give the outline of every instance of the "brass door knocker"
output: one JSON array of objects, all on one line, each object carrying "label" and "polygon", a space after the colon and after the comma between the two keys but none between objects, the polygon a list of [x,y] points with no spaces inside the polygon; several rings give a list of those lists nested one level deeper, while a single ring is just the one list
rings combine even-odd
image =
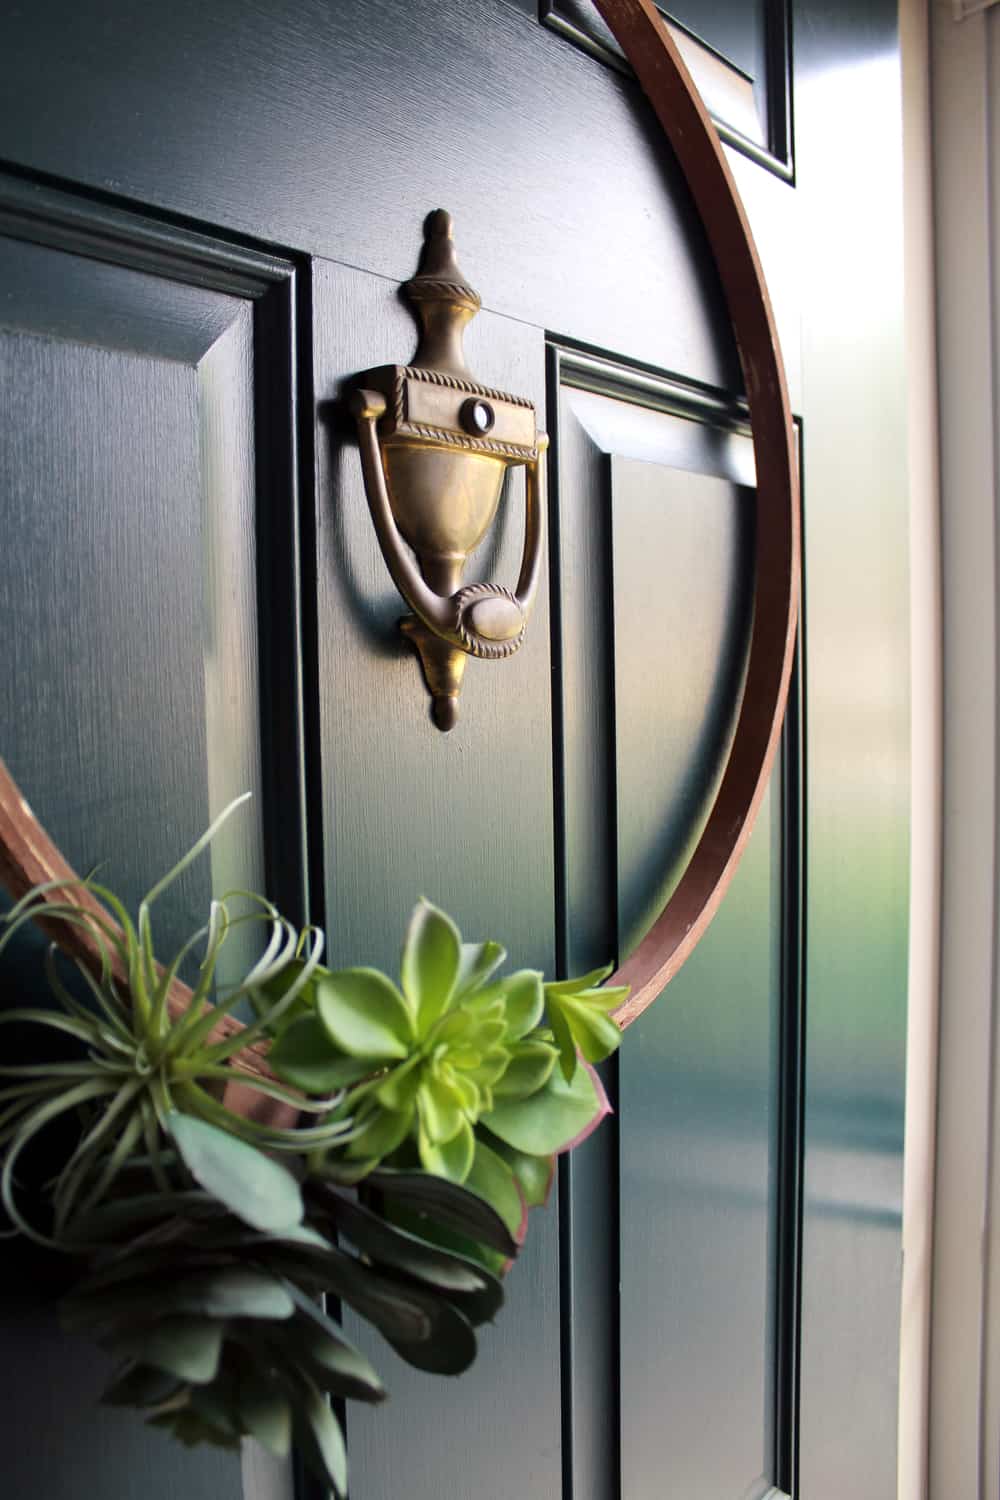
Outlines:
[{"label": "brass door knocker", "polygon": [[[428,217],[420,269],[404,286],[422,326],[417,353],[409,366],[383,366],[360,375],[350,403],[358,424],[360,451],[368,502],[381,549],[393,581],[412,611],[399,625],[419,654],[437,728],[447,732],[457,723],[458,701],[467,656],[501,660],[520,647],[539,578],[544,532],[546,435],[538,431],[532,401],[478,384],[467,371],[462,344],[464,328],[481,307],[481,299],[464,278],[456,262],[450,214],[438,209]],[[526,470],[525,536],[520,573],[514,591],[492,582],[461,583],[468,557],[484,538],[495,516],[506,471],[520,465]]]}]

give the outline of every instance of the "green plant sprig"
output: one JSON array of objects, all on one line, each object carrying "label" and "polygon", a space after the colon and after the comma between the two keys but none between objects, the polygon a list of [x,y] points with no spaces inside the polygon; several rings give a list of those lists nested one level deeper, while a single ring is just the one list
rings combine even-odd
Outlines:
[{"label": "green plant sprig", "polygon": [[[57,1010],[12,1008],[0,1020],[43,1027],[79,1046],[74,1060],[0,1067],[0,1197],[15,1231],[84,1260],[85,1272],[61,1307],[66,1328],[89,1333],[122,1361],[102,1399],[134,1407],[181,1442],[236,1446],[249,1435],[283,1457],[294,1440],[318,1478],[343,1497],[347,1481],[345,1443],[328,1397],[380,1401],[386,1393],[373,1368],[314,1299],[330,1292],[376,1328],[404,1359],[422,1370],[457,1375],[476,1355],[476,1328],[495,1317],[504,1297],[496,1272],[506,1270],[523,1240],[528,1208],[546,1200],[556,1154],[590,1133],[608,1108],[593,1066],[619,1044],[611,1011],[625,991],[602,986],[606,971],[548,985],[534,969],[496,977],[507,955],[498,943],[465,944],[447,915],[422,901],[413,914],[403,950],[400,987],[374,969],[331,970],[322,966],[323,934],[312,927],[299,932],[264,898],[246,890],[227,893],[163,968],[155,957],[152,904],[204,849],[238,799],[144,899],[133,922],[114,893],[93,879],[36,887],[6,917],[0,953],[22,926],[38,917],[78,925],[98,944],[99,973],[78,964],[87,1003],[69,989],[52,947],[45,969]],[[77,1128],[47,1189],[48,1223],[34,1224],[18,1203],[17,1165],[35,1138],[69,1116]],[[290,1130],[249,1119],[220,1102],[220,1086],[236,1080],[316,1121]],[[264,951],[243,979],[223,990],[215,981],[219,956],[231,930],[247,921],[265,924]],[[234,1054],[264,1037],[272,1040],[268,1058],[284,1084],[233,1068]],[[184,960],[203,952],[189,1009],[171,1018],[168,995]],[[232,1036],[211,1042],[218,1020],[246,998],[257,1018]],[[105,914],[72,901],[74,887],[96,897]]]},{"label": "green plant sprig", "polygon": [[101,1245],[60,1310],[67,1330],[90,1335],[121,1361],[102,1399],[109,1404],[133,1406],[185,1444],[204,1442],[235,1449],[245,1435],[255,1437],[279,1457],[287,1457],[293,1439],[318,1477],[342,1496],[348,1482],[343,1437],[327,1397],[379,1402],[387,1393],[372,1364],[314,1299],[330,1292],[374,1326],[399,1355],[419,1370],[459,1375],[475,1358],[478,1326],[493,1319],[503,1302],[502,1283],[470,1258],[438,1246],[425,1230],[438,1219],[504,1256],[518,1248],[493,1210],[465,1190],[420,1174],[378,1174],[381,1202],[402,1201],[417,1227],[404,1231],[348,1190],[326,1183],[301,1182],[252,1145],[196,1117],[178,1113],[168,1116],[166,1142],[179,1185],[167,1192],[152,1191],[144,1163],[134,1163],[130,1191],[77,1218],[68,1238]]},{"label": "green plant sprig", "polygon": [[[266,1148],[298,1155],[352,1138],[353,1122],[343,1114],[330,1118],[341,1091],[322,1099],[303,1099],[296,1091],[255,1073],[233,1071],[226,1061],[266,1029],[262,1020],[221,1044],[207,1042],[219,1019],[262,985],[277,985],[290,968],[281,995],[266,1015],[266,1025],[277,1025],[318,966],[323,947],[322,934],[311,928],[300,934],[267,902],[255,897],[257,911],[231,917],[228,898],[212,902],[208,922],[185,941],[162,971],[155,956],[151,905],[203,849],[243,798],[232,804],[208,832],[142,900],[135,924],[113,891],[91,879],[47,884],[28,893],[6,916],[0,954],[22,926],[40,916],[81,927],[97,940],[102,962],[98,976],[80,963],[76,964],[92,1004],[87,1007],[70,992],[60,973],[54,945],[46,957],[47,979],[62,1012],[18,1007],[0,1014],[0,1024],[29,1024],[75,1038],[85,1051],[77,1062],[0,1067],[0,1076],[18,1080],[0,1089],[0,1199],[15,1230],[49,1247],[60,1248],[74,1215],[85,1215],[104,1199],[140,1145],[147,1152],[156,1178],[165,1187],[171,1180],[159,1146],[169,1115],[180,1109]],[[81,1136],[51,1186],[52,1223],[47,1230],[29,1222],[19,1208],[15,1187],[17,1164],[31,1141],[61,1116],[80,1115]],[[224,943],[233,927],[246,920],[264,921],[270,928],[264,953],[245,978],[213,1003],[215,972]],[[258,1093],[322,1119],[315,1126],[289,1129],[245,1118],[228,1109],[215,1095],[219,1086],[237,1079]],[[205,944],[190,1008],[177,1019],[170,1016],[166,1000],[182,961],[201,944]],[[107,908],[108,920],[68,900],[54,903],[44,898],[54,890],[68,893],[85,889]],[[128,996],[122,993],[113,976],[113,956],[128,979]]]},{"label": "green plant sprig", "polygon": [[414,1166],[469,1187],[493,1205],[517,1238],[523,1236],[528,1208],[545,1201],[557,1154],[584,1138],[608,1111],[607,1099],[591,1064],[605,1059],[619,1045],[620,1030],[610,1013],[627,993],[626,988],[602,985],[610,970],[597,970],[579,979],[546,983],[538,970],[522,970],[497,978],[507,954],[497,942],[464,943],[453,920],[425,900],[415,908],[403,947],[398,986],[376,969],[358,968],[332,971],[317,964],[307,982],[295,974],[295,1005],[273,1009],[294,970],[262,985],[258,1002],[276,1039],[268,1057],[279,1076],[310,1094],[342,1088],[344,1094],[329,1118],[354,1121],[352,1138],[316,1147],[309,1160],[310,1171],[344,1181],[362,1180],[379,1164]]}]

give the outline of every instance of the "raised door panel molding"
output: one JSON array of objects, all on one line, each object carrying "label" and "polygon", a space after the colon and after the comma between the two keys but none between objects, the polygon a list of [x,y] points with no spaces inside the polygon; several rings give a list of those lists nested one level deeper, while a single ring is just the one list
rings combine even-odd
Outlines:
[{"label": "raised door panel molding", "polygon": [[[251,384],[247,356],[250,311],[228,296],[156,285],[143,321],[135,273],[11,239],[0,242],[0,381],[0,491],[7,548],[0,566],[0,713],[5,761],[62,846],[82,871],[104,863],[110,883],[133,903],[205,828],[218,796],[227,801],[239,784],[257,785],[257,698],[252,534],[244,515],[252,500]],[[160,1438],[95,1404],[109,1367],[97,1350],[59,1333],[54,1294],[35,1267],[31,1275],[14,1274],[3,1307],[6,1348],[17,1374],[5,1390],[7,1419],[19,1436],[4,1476],[11,1494],[114,1494],[126,1475],[158,1470],[193,1500],[240,1500],[239,1475],[227,1458],[164,1453]],[[214,849],[212,878],[201,862],[159,903],[153,920],[166,957],[206,908],[211,885],[253,875],[260,830],[247,818],[228,845]],[[235,703],[232,725],[220,734],[217,718],[222,680]]]},{"label": "raised door panel molding", "polygon": [[[791,122],[789,105],[791,54],[786,0],[753,0],[747,6],[714,8],[689,2],[658,6],[723,140],[782,177],[791,179],[793,168]],[[616,69],[631,72],[622,51],[606,24],[588,0],[542,0],[540,14],[542,22]]]},{"label": "raised door panel molding", "polygon": [[[190,407],[150,406],[147,430],[133,442],[112,399],[105,416],[86,400],[102,389],[91,382],[81,399],[88,443],[111,445],[104,457],[109,474],[127,474],[143,442],[149,446],[148,467],[162,485],[169,482],[172,440],[182,441],[194,467],[187,532],[181,511],[172,511],[173,529],[189,548],[205,646],[204,693],[196,717],[206,737],[204,811],[218,811],[234,794],[275,780],[283,789],[283,800],[257,798],[255,831],[237,854],[238,833],[231,828],[216,845],[215,863],[262,881],[290,914],[303,911],[308,884],[302,820],[301,735],[302,648],[298,444],[295,415],[296,351],[295,339],[296,265],[282,255],[12,175],[0,174],[0,329],[48,346],[55,365],[86,357],[108,371],[116,360],[132,359],[132,378],[123,377],[123,399],[137,400],[144,384],[174,380],[189,393]],[[96,494],[77,498],[85,516],[102,517],[108,505]],[[169,866],[194,808],[172,829]],[[117,481],[126,515],[131,515],[125,481]],[[193,615],[170,629],[196,629]],[[46,804],[46,819],[58,837],[58,823]],[[52,447],[41,434],[37,458]],[[24,414],[30,426],[40,415],[32,408]],[[195,819],[192,838],[206,825]]]},{"label": "raised door panel molding", "polygon": [[[267,806],[296,799],[295,775],[278,776],[297,689],[281,609],[294,592],[282,530],[291,527],[295,501],[292,412],[280,386],[292,363],[291,263],[71,195],[0,176],[0,503],[8,546],[0,563],[0,718],[4,760],[64,851],[81,871],[101,865],[131,907],[235,795],[251,789],[255,801],[155,906],[157,949],[166,958],[204,917],[210,896],[231,888],[270,888],[288,908],[299,902],[302,855],[287,810],[271,836]],[[231,1458],[174,1451],[138,1423],[124,1423],[93,1400],[107,1378],[106,1361],[86,1344],[60,1335],[52,1290],[34,1267],[2,1310],[18,1375],[8,1394],[8,1419],[21,1435],[6,1476],[12,1493],[114,1494],[127,1473],[156,1473],[155,1494],[184,1493],[192,1500],[247,1500]],[[250,960],[240,929],[224,955],[223,981]],[[263,785],[281,785],[281,797],[261,797]],[[276,650],[283,656],[280,678],[271,668]]]},{"label": "raised door panel molding", "polygon": [[[628,1493],[652,1493],[662,1472],[690,1492],[777,1497],[790,1488],[795,1464],[801,1049],[801,895],[799,689],[795,683],[781,767],[726,903],[666,999],[640,1016],[608,1079],[617,1114],[563,1169],[564,1335],[572,1347],[569,1440],[575,1486],[602,1494],[619,1465]],[[615,949],[624,958],[656,914],[699,832],[730,742],[746,654],[753,569],[753,453],[743,406],[731,398],[589,353],[554,346],[550,353],[550,418],[557,480],[552,539],[558,661],[556,739],[561,919],[568,969],[587,967]],[[705,1399],[728,1414],[715,1444],[704,1444]]]},{"label": "raised door panel molding", "polygon": [[[42,807],[55,836],[80,869],[111,858],[117,887],[136,899],[238,792],[260,787],[254,512],[254,445],[250,307],[238,298],[169,283],[41,246],[0,238],[0,282],[12,295],[0,305],[0,360],[7,371],[0,440],[6,530],[17,538],[18,567],[2,570],[0,623],[8,648],[3,684],[4,756],[31,801]],[[213,849],[213,858],[242,882],[261,878],[260,830],[247,818]],[[143,839],[121,841],[114,830],[143,827]],[[192,908],[209,894],[205,891],[184,893]]]}]

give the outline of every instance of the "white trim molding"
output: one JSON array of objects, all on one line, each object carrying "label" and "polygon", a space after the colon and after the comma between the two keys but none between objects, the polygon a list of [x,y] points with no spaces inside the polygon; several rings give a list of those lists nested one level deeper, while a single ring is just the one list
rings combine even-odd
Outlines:
[{"label": "white trim molding", "polygon": [[953,16],[956,21],[962,21],[985,10],[998,3],[998,0],[953,0]]},{"label": "white trim molding", "polygon": [[904,284],[907,387],[908,480],[910,503],[911,759],[911,865],[903,1207],[903,1256],[900,1333],[898,1500],[926,1500],[935,1142],[935,1113],[940,955],[941,821],[942,764],[941,558],[928,0],[900,0],[900,31],[903,109]]},{"label": "white trim molding", "polygon": [[1000,12],[981,8],[956,27],[951,0],[931,0],[931,33],[938,355],[940,415],[944,695],[944,781],[941,992],[930,1373],[929,1500],[994,1500],[1000,1490],[1000,1272],[997,1083],[998,793],[998,507],[1000,434],[1000,342],[997,331],[1000,176]]}]

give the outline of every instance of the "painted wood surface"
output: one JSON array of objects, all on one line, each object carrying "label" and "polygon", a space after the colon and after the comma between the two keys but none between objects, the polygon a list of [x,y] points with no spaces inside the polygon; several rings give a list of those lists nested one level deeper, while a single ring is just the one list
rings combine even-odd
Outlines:
[{"label": "painted wood surface", "polygon": [[[5,159],[272,243],[364,267],[399,282],[413,273],[413,234],[430,208],[443,204],[454,214],[467,264],[490,265],[487,308],[725,386],[739,380],[709,257],[682,247],[700,238],[682,181],[650,114],[621,80],[507,5],[477,0],[447,10],[432,0],[373,0],[361,18],[354,6],[317,0],[269,0],[264,10],[233,0],[206,6],[191,0],[145,15],[141,26],[116,23],[116,0],[82,11],[57,0],[43,0],[36,8],[9,12],[4,21],[0,131]],[[49,96],[54,76],[60,79],[59,109],[38,114],[34,100]]]}]

